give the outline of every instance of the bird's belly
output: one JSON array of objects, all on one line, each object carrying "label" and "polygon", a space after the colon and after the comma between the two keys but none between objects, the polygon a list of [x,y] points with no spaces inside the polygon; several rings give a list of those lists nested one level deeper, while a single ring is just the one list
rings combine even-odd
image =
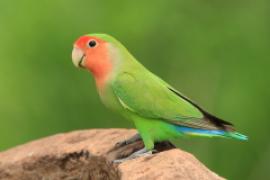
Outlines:
[{"label": "bird's belly", "polygon": [[123,109],[118,99],[111,88],[106,88],[102,91],[98,91],[100,96],[100,98],[103,104],[108,108],[114,111],[122,111]]},{"label": "bird's belly", "polygon": [[174,138],[179,137],[180,133],[176,131],[175,127],[173,125],[161,120],[142,117],[135,113],[122,106],[119,100],[111,88],[106,88],[101,92],[99,91],[100,96],[101,100],[107,108],[108,108],[121,114],[126,119],[133,121],[136,127],[141,135],[147,138],[150,138],[152,142],[159,141],[168,140]]},{"label": "bird's belly", "polygon": [[138,117],[133,118],[135,125],[139,132],[142,136],[147,136],[153,140],[154,142],[158,141],[162,141],[171,139],[179,137],[181,134],[175,130],[175,128],[173,125],[161,120],[154,119],[150,119],[137,116]]}]

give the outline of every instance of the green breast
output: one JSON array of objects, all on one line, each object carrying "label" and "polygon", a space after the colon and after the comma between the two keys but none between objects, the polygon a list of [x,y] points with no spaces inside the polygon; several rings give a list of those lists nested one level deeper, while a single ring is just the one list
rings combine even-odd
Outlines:
[{"label": "green breast", "polygon": [[100,96],[101,100],[106,107],[114,111],[123,111],[124,109],[121,105],[117,97],[114,93],[109,83],[104,89],[98,91]]}]

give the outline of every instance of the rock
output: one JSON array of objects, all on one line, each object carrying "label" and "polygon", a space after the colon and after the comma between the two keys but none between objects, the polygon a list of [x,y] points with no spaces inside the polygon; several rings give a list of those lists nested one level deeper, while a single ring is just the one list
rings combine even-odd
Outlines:
[{"label": "rock", "polygon": [[174,146],[168,142],[156,143],[155,148],[162,152],[145,157],[141,157],[118,164],[112,162],[112,160],[125,157],[144,146],[141,141],[116,149],[115,144],[120,141],[127,139],[135,134],[136,130],[116,129],[95,129],[91,130],[84,130],[61,134],[54,135],[49,137],[30,142],[0,153],[0,180],[19,180],[56,180],[60,179],[75,180],[123,179],[132,180],[176,179],[218,180],[223,179],[208,169],[192,155],[179,149],[174,148]]}]

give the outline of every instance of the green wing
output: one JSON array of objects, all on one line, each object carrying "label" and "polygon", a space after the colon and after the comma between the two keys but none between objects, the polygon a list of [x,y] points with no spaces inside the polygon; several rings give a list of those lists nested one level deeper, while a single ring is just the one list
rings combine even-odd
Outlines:
[{"label": "green wing", "polygon": [[174,124],[192,127],[196,128],[217,129],[216,125],[208,119],[205,118],[204,114],[199,107],[190,102],[187,98],[178,96],[180,93],[175,90],[166,83],[153,74],[147,71],[142,73],[138,71],[133,72],[123,72],[118,75],[113,83],[112,87],[115,94],[118,98],[123,107],[143,117],[154,119],[160,119]]}]

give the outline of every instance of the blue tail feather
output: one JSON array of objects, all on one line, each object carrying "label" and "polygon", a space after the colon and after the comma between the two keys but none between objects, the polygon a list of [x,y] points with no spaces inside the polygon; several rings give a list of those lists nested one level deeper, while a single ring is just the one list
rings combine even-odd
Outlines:
[{"label": "blue tail feather", "polygon": [[233,132],[222,130],[212,130],[202,129],[194,128],[183,126],[175,126],[176,130],[184,134],[193,135],[201,136],[216,137],[214,136],[226,137],[241,140],[248,140],[247,136],[244,135],[237,132]]}]

